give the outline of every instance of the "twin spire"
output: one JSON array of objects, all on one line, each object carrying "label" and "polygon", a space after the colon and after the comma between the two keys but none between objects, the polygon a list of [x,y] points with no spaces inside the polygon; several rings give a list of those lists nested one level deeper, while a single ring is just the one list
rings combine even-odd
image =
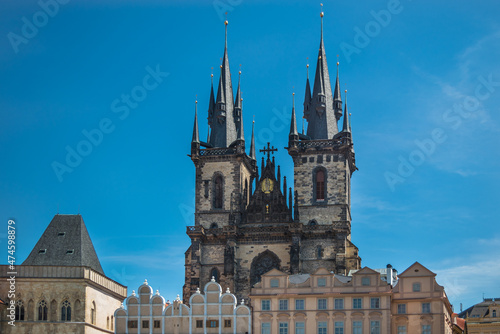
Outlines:
[{"label": "twin spire", "polygon": [[334,91],[332,92],[323,38],[323,19],[324,13],[321,12],[321,34],[312,96],[309,81],[309,65],[307,65],[307,75],[304,104],[304,118],[308,121],[307,136],[311,139],[332,139],[339,131],[337,123],[342,115],[342,102],[340,92],[338,61],[337,64],[337,73]]},{"label": "twin spire", "polygon": [[[241,69],[239,73],[238,85],[235,99],[233,101],[233,91],[228,57],[227,38],[227,30],[228,22],[226,19],[225,24],[225,35],[224,52],[220,69],[220,75],[216,98],[214,93],[213,74],[211,74],[211,87],[209,104],[208,109],[208,120],[209,130],[206,143],[199,141],[197,117],[197,110],[195,110],[195,122],[193,130],[193,142],[201,143],[202,146],[211,147],[226,148],[236,144],[244,146],[244,131],[242,109],[242,102],[243,102],[240,85],[241,83]],[[252,133],[252,143],[254,141]]]}]

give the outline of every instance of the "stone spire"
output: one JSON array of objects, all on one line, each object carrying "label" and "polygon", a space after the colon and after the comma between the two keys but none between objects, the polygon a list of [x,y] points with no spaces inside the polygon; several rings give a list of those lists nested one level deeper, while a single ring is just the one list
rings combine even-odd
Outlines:
[{"label": "stone spire", "polygon": [[243,125],[242,106],[242,102],[243,100],[241,96],[240,84],[241,78],[241,69],[239,72],[238,85],[237,92],[234,104],[234,116],[236,124],[237,138],[239,140],[244,141],[244,130]]},{"label": "stone spire", "polygon": [[350,126],[348,110],[347,105],[347,90],[345,90],[345,99],[344,112],[343,125],[342,132],[351,132],[351,128]]},{"label": "stone spire", "polygon": [[210,141],[210,129],[212,126],[213,121],[214,117],[215,105],[215,101],[213,85],[213,73],[211,73],[211,88],[209,105],[208,112],[208,123],[209,127],[208,128],[207,143],[211,142]]},{"label": "stone spire", "polygon": [[197,110],[197,101],[195,101],[195,115],[193,129],[192,139],[192,143],[199,143],[199,131],[198,127]]},{"label": "stone spire", "polygon": [[233,95],[230,70],[229,65],[227,47],[227,28],[228,22],[226,19],[225,24],[225,42],[224,53],[221,66],[221,73],[218,86],[217,99],[216,97],[214,115],[212,121],[212,129],[210,139],[210,144],[214,147],[227,147],[237,139],[237,133],[233,115],[234,110],[233,99]]},{"label": "stone spire", "polygon": [[309,105],[309,112],[304,115],[308,122],[307,135],[312,139],[330,139],[338,132],[337,121],[334,110],[333,96],[330,81],[323,39],[323,19],[324,13],[321,11],[321,35],[316,70],[312,95]]},{"label": "stone spire", "polygon": [[255,144],[254,127],[255,122],[253,119],[252,124],[252,134],[251,139],[250,154],[250,158],[254,160],[256,160]]},{"label": "stone spire", "polygon": [[339,77],[339,63],[337,60],[337,70],[336,81],[334,91],[334,95],[333,99],[335,116],[337,121],[339,120],[342,115],[342,103],[340,90]]},{"label": "stone spire", "polygon": [[298,137],[297,127],[295,111],[295,102],[294,97],[295,93],[292,93],[292,114],[291,118],[290,131],[289,136],[296,136]]},{"label": "stone spire", "polygon": [[308,119],[310,113],[311,95],[310,85],[309,78],[309,64],[306,65],[307,71],[307,75],[305,92],[304,103],[304,118]]}]

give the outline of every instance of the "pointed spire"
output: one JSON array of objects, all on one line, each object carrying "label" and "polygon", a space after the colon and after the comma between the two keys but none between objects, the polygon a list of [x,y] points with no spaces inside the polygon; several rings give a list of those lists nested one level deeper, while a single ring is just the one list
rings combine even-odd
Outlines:
[{"label": "pointed spire", "polygon": [[[208,125],[209,125],[207,133],[207,143],[210,143],[210,128],[211,128],[214,121],[215,101],[213,85],[213,73],[211,73],[211,88],[209,104],[208,113]],[[213,68],[212,66],[212,70],[213,72]]]},{"label": "pointed spire", "polygon": [[330,139],[338,132],[337,119],[336,121],[333,105],[333,97],[329,75],[323,38],[323,18],[324,14],[321,10],[321,35],[315,76],[313,89],[310,106],[309,114],[306,118],[308,123],[307,135],[312,139]]},{"label": "pointed spire", "polygon": [[194,122],[192,139],[192,143],[199,143],[199,133],[198,128],[197,111],[197,99],[195,102],[195,117]]},{"label": "pointed spire", "polygon": [[287,185],[286,176],[284,176],[283,179],[283,191],[284,201],[286,205],[287,197]]},{"label": "pointed spire", "polygon": [[242,102],[243,100],[241,96],[240,84],[241,80],[241,70],[237,73],[239,73],[238,84],[237,92],[234,105],[234,116],[237,123],[236,124],[236,128],[238,135],[238,140],[244,140],[243,115],[242,117]]},{"label": "pointed spire", "polygon": [[[339,77],[339,62],[337,59],[337,70],[336,81],[334,91],[334,95],[333,99],[335,116],[337,120],[338,121],[342,115],[342,103],[340,90]],[[338,59],[338,54],[337,57]]]},{"label": "pointed spire", "polygon": [[295,109],[295,102],[294,97],[295,93],[292,93],[292,114],[290,127],[290,131],[289,135],[292,136],[298,136],[296,120]]},{"label": "pointed spire", "polygon": [[306,65],[307,71],[307,75],[305,92],[304,103],[304,118],[308,119],[310,112],[311,96],[311,92],[309,78],[309,64]]},{"label": "pointed spire", "polygon": [[251,139],[250,154],[250,158],[254,160],[256,160],[255,143],[254,128],[255,120],[253,120],[252,123],[252,134]]},{"label": "pointed spire", "polygon": [[233,114],[234,110],[233,95],[227,48],[227,28],[228,22],[226,19],[225,24],[225,37],[224,52],[220,69],[221,69],[215,106],[210,143],[214,147],[227,147],[237,139],[237,132]]},{"label": "pointed spire", "polygon": [[349,116],[347,106],[347,90],[345,90],[345,99],[344,112],[343,125],[342,132],[350,132],[350,127]]}]

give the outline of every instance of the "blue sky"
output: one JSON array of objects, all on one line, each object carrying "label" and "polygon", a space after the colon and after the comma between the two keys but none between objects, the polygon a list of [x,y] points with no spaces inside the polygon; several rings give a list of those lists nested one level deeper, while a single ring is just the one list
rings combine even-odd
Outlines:
[{"label": "blue sky", "polygon": [[[240,63],[246,140],[250,140],[252,118],[255,114],[258,147],[269,140],[280,149],[276,157],[289,181],[293,176],[292,162],[285,150],[294,90],[298,114],[301,115],[308,61],[314,74],[320,30],[319,3],[307,1],[255,1],[235,0],[199,1],[65,1],[44,10],[38,1],[3,1],[0,8],[0,219],[6,225],[9,218],[17,220],[17,262],[23,262],[55,213],[82,214],[107,276],[135,290],[145,278],[169,300],[182,292],[185,252],[189,244],[185,226],[193,225],[194,167],[188,156],[196,94],[198,99],[201,138],[205,138],[211,67],[217,81],[224,40],[223,12],[228,11],[228,43],[234,90]],[[381,268],[390,263],[401,272],[417,260],[438,274],[437,281],[444,285],[455,310],[479,302],[482,297],[500,297],[499,158],[500,54],[500,4],[494,1],[377,1],[324,3],[324,40],[331,76],[335,75],[335,56],[339,54],[341,89],[347,89],[358,168],[352,179],[352,241],[359,247],[363,266]],[[79,149],[87,154],[79,159],[66,160],[69,151]],[[122,94],[139,96],[138,103],[122,103]],[[6,233],[0,232],[0,248],[6,245]],[[92,136],[95,144],[85,145],[86,134]]]}]

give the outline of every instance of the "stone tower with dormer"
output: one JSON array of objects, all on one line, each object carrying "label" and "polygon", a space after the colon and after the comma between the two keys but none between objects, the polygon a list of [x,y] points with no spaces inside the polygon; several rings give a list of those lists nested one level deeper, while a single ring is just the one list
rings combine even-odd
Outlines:
[{"label": "stone tower with dormer", "polygon": [[188,304],[190,296],[213,278],[239,298],[247,298],[251,288],[268,270],[277,269],[291,274],[315,272],[320,266],[336,273],[347,274],[349,270],[361,268],[358,250],[350,241],[350,176],[356,170],[352,143],[351,130],[346,110],[341,132],[337,124],[343,114],[338,75],[333,95],[331,88],[321,28],[320,48],[312,94],[307,79],[304,115],[308,123],[307,133],[298,133],[294,106],[292,112],[288,150],[294,161],[294,192],[287,184],[287,178],[283,177],[273,155],[276,149],[269,144],[259,151],[264,154],[258,172],[253,123],[250,148],[247,155],[244,134],[240,74],[234,99],[228,57],[226,20],[225,25],[225,42],[217,94],[214,94],[213,77],[208,108],[209,135],[206,143],[200,140],[198,122],[198,102],[196,105],[190,156],[196,168],[194,226],[188,226],[186,231],[192,242],[185,255],[185,280],[183,300]]}]

